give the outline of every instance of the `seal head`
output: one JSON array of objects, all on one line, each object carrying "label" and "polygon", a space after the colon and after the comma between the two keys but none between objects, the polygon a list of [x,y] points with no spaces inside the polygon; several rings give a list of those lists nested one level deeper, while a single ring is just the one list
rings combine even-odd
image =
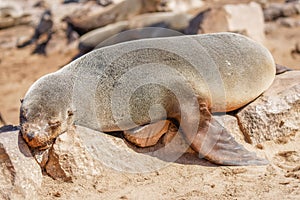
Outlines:
[{"label": "seal head", "polygon": [[69,82],[63,77],[57,73],[53,73],[45,76],[33,84],[25,96],[20,109],[20,119],[22,136],[31,147],[46,147],[51,144],[56,137],[67,130],[69,126],[73,124],[73,112],[71,108],[70,99],[70,95],[68,91]]}]

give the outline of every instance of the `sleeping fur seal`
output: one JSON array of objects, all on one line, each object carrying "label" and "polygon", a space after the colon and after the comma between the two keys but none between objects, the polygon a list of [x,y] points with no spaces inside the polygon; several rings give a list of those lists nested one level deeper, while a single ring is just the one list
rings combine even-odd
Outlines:
[{"label": "sleeping fur seal", "polygon": [[24,138],[31,147],[41,148],[51,144],[58,135],[66,131],[73,125],[79,125],[103,132],[123,131],[127,134],[145,135],[165,129],[164,125],[159,129],[161,121],[177,123],[181,132],[192,148],[202,156],[214,163],[226,165],[253,165],[266,164],[266,160],[257,157],[235,141],[233,137],[212,117],[211,112],[225,112],[237,109],[252,101],[270,86],[275,76],[275,63],[269,51],[259,44],[241,35],[229,33],[212,34],[137,40],[97,49],[74,61],[58,71],[41,78],[32,85],[26,94],[21,106],[20,115],[21,130]]}]

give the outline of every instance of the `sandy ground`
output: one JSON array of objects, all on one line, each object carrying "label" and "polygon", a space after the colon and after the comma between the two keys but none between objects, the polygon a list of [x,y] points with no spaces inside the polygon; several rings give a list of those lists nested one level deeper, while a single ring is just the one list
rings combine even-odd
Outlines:
[{"label": "sandy ground", "polygon": [[[34,82],[43,75],[56,71],[61,67],[70,62],[71,58],[76,54],[77,50],[75,49],[55,51],[50,53],[46,56],[36,55],[31,54],[34,48],[34,45],[27,47],[24,49],[18,49],[14,48],[19,37],[30,37],[33,33],[33,28],[26,26],[20,26],[3,30],[0,31],[0,44],[2,43],[0,50],[0,94],[1,98],[0,105],[0,112],[2,116],[7,124],[18,124],[19,120],[18,116],[20,104],[20,99],[22,99],[30,86]],[[58,38],[56,42],[61,42],[66,43],[66,41]]]},{"label": "sandy ground", "polygon": [[259,155],[268,158],[270,164],[266,166],[232,167],[210,165],[207,161],[197,159],[196,156],[184,157],[188,164],[184,162],[178,163],[171,163],[164,168],[150,173],[134,174],[116,171],[109,169],[104,169],[101,175],[92,179],[78,179],[71,183],[60,183],[46,176],[43,182],[43,187],[40,191],[40,199],[52,199],[56,197],[59,199],[105,199],[163,199],[167,200],[172,199],[176,200],[195,199],[267,199],[289,199],[291,200],[300,199],[300,149],[299,144],[300,138],[299,133],[297,137],[293,136],[289,137],[286,144],[270,142],[263,143],[264,151],[255,150]]},{"label": "sandy ground", "polygon": [[[114,171],[110,169],[104,169],[102,175],[91,180],[82,179],[74,180],[74,183],[62,183],[45,176],[39,199],[51,199],[55,198],[62,199],[166,199],[300,199],[300,135],[295,135],[286,139],[284,143],[276,141],[263,142],[264,150],[256,149],[257,153],[271,161],[270,165],[258,167],[223,167],[204,164],[199,163],[195,157],[191,158],[190,164],[171,163],[166,167],[158,171],[142,174],[131,174]],[[55,71],[69,62],[77,52],[73,49],[50,52],[47,56],[31,55],[32,47],[19,50],[14,48],[17,38],[21,36],[30,36],[34,30],[30,27],[24,25],[0,31],[0,112],[7,123],[12,124],[18,124],[20,100],[33,82],[43,75]],[[300,43],[300,27],[292,28],[283,27],[271,22],[267,38],[267,46],[272,53],[277,63],[296,69],[300,69],[300,54],[290,54],[297,42]]]}]

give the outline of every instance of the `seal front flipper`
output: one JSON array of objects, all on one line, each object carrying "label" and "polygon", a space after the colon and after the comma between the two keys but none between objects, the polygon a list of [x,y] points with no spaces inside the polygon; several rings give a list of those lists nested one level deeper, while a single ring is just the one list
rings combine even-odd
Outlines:
[{"label": "seal front flipper", "polygon": [[134,144],[140,147],[147,147],[155,145],[162,136],[164,134],[168,131],[171,122],[168,120],[161,120],[156,122],[148,124],[128,130],[124,131],[124,135],[125,139]]},{"label": "seal front flipper", "polygon": [[199,130],[195,138],[196,141],[192,143],[192,147],[196,146],[198,138],[203,140],[201,147],[196,147],[198,149],[199,155],[217,164],[228,165],[263,165],[268,164],[267,160],[257,157],[255,153],[247,150],[242,145],[235,141],[234,137],[220,124],[218,123],[216,119],[212,118],[211,120],[206,122],[206,126],[199,129]]}]

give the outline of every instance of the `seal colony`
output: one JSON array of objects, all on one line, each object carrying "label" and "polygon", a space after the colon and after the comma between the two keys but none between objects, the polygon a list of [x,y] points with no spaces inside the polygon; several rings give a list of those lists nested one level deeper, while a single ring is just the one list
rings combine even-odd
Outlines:
[{"label": "seal colony", "polygon": [[169,126],[176,124],[186,140],[199,155],[216,164],[229,165],[256,165],[267,164],[266,160],[259,158],[239,144],[235,140],[212,116],[211,112],[226,112],[240,108],[255,99],[270,86],[275,76],[275,63],[269,51],[259,44],[241,35],[230,33],[218,33],[201,35],[137,40],[97,49],[69,64],[55,73],[49,74],[41,78],[32,85],[26,94],[21,106],[20,113],[21,132],[28,145],[34,148],[44,148],[50,145],[57,136],[66,131],[73,125],[79,125],[103,132],[123,131],[126,139],[141,147],[154,144],[145,142],[140,146],[137,137],[141,136],[162,135],[167,131]]}]

